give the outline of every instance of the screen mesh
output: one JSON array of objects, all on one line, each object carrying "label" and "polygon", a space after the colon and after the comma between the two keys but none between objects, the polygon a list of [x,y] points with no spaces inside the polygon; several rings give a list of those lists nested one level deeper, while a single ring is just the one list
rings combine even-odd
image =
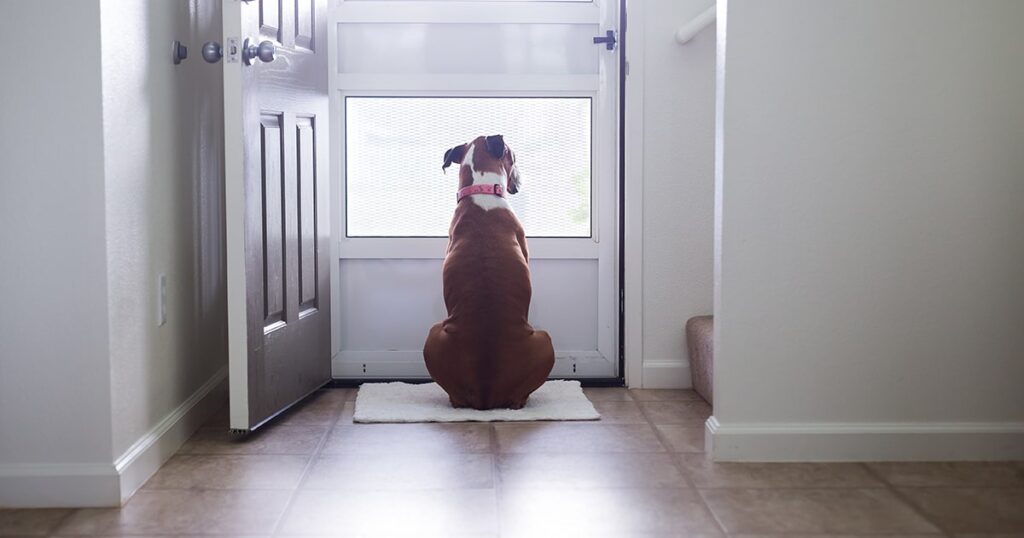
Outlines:
[{"label": "screen mesh", "polygon": [[516,155],[522,185],[519,194],[507,196],[529,237],[589,237],[591,233],[591,98],[490,98],[348,97],[345,104],[347,213],[346,232],[349,237],[418,237],[445,236],[455,207],[459,176],[454,166],[445,174],[440,170],[445,151],[482,135],[502,134]]}]

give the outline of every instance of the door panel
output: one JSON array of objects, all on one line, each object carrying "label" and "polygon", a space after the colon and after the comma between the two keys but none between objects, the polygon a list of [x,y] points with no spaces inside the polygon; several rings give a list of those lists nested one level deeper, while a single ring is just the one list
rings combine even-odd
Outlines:
[{"label": "door panel", "polygon": [[280,33],[282,26],[282,0],[259,0],[259,34],[263,37],[280,42],[282,41]]},{"label": "door panel", "polygon": [[296,11],[295,12],[295,31],[294,42],[296,48],[303,48],[312,51],[314,50],[313,31],[315,24],[315,0],[295,0]]},{"label": "door panel", "polygon": [[315,149],[316,137],[314,117],[296,117],[296,144],[297,166],[296,174],[298,194],[297,204],[298,216],[298,239],[299,245],[298,262],[299,266],[298,275],[300,282],[298,287],[299,297],[299,317],[313,313],[317,307],[318,289],[317,282],[318,270],[317,263],[318,251],[316,247],[317,227],[317,213],[316,208],[317,198],[316,153]]},{"label": "door panel", "polygon": [[[232,429],[252,430],[323,385],[330,377],[330,310],[321,297],[329,297],[329,186],[327,134],[317,127],[328,124],[326,55],[308,47],[326,28],[314,22],[324,20],[325,0],[303,2],[272,0],[248,2],[225,2],[225,133],[229,298],[229,358]],[[277,49],[271,61],[253,59],[250,66],[232,44],[244,45],[248,37],[253,45],[269,40]],[[305,20],[303,46],[295,47],[299,19]]]},{"label": "door panel", "polygon": [[260,124],[261,136],[260,154],[262,163],[260,176],[262,188],[259,199],[262,207],[262,233],[263,241],[261,245],[263,265],[263,285],[264,331],[267,332],[284,323],[285,295],[285,247],[283,203],[284,177],[281,160],[283,142],[281,128],[282,119],[279,114],[262,115]]}]

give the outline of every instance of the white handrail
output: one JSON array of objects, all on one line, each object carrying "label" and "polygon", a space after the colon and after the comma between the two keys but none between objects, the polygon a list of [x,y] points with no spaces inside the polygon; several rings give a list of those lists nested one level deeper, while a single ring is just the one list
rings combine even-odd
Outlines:
[{"label": "white handrail", "polygon": [[696,35],[716,21],[717,13],[716,6],[713,5],[682,26],[677,31],[675,35],[675,40],[680,44],[685,44],[695,37]]}]

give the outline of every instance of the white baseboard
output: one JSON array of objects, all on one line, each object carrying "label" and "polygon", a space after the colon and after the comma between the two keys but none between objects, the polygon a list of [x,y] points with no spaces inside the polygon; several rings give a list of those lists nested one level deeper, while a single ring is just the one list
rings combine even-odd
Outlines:
[{"label": "white baseboard", "polygon": [[706,447],[716,461],[942,461],[1024,460],[1024,422],[970,423],[809,423],[722,424],[714,416],[706,422]]},{"label": "white baseboard", "polygon": [[642,386],[632,388],[657,389],[669,389],[692,388],[690,365],[686,360],[644,360],[642,364]]},{"label": "white baseboard", "polygon": [[118,476],[112,464],[0,464],[0,508],[98,507],[107,506],[117,506],[120,500]]},{"label": "white baseboard", "polygon": [[120,506],[156,471],[219,406],[225,403],[227,369],[226,365],[128,449],[124,454],[111,464],[14,464],[0,465],[0,508],[112,507]]},{"label": "white baseboard", "polygon": [[180,405],[138,440],[121,456],[113,464],[119,476],[120,490],[119,504],[128,500],[184,443],[218,408],[227,402],[227,366],[224,366]]}]

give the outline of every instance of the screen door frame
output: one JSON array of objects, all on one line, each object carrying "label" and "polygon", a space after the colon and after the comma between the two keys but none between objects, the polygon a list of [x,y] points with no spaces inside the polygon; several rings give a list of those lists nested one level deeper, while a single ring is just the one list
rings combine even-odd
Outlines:
[{"label": "screen door frame", "polygon": [[[584,379],[620,384],[624,378],[621,308],[622,301],[621,272],[622,206],[621,123],[623,80],[619,24],[623,9],[619,0],[596,0],[591,2],[451,1],[400,2],[369,0],[332,0],[329,12],[332,185],[332,301],[337,313],[332,330],[333,373],[334,379],[418,379],[424,376],[399,369],[368,372],[357,369],[351,356],[344,356],[342,326],[345,298],[341,296],[340,269],[342,260],[442,260],[448,237],[351,237],[347,236],[345,99],[349,97],[456,97],[479,98],[586,97],[591,103],[591,237],[529,237],[531,260],[596,260],[598,264],[598,350],[602,358],[558,354],[552,377]],[[546,22],[595,24],[595,36],[614,29],[620,39],[615,51],[606,51],[603,45],[593,45],[593,53],[600,56],[600,74],[483,74],[343,74],[338,72],[338,24],[355,22],[399,22],[437,24],[480,23],[542,23]]]}]

